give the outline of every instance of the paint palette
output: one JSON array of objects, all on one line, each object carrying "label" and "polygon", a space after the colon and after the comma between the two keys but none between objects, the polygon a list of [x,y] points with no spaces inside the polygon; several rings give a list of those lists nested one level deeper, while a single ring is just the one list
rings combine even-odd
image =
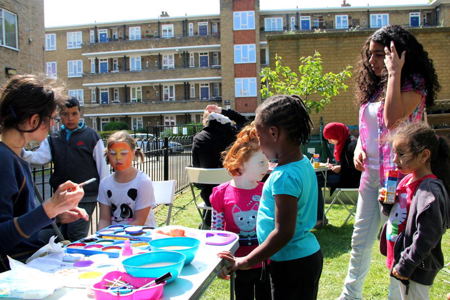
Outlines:
[{"label": "paint palette", "polygon": [[238,237],[237,235],[231,232],[221,231],[209,231],[207,232],[206,233],[206,244],[208,245],[221,246],[229,244],[236,240]]},{"label": "paint palette", "polygon": [[[116,258],[120,256],[122,252],[124,244],[124,240],[105,239],[101,238],[89,237],[72,243],[66,246],[66,253],[72,254],[75,253],[82,254],[88,256],[96,254],[107,254],[111,258]],[[132,248],[134,253],[144,252],[148,252],[150,248],[148,242],[139,240],[133,240],[130,244]]]},{"label": "paint palette", "polygon": [[143,241],[148,242],[152,240],[152,234],[153,228],[148,226],[118,225],[111,225],[100,230],[96,233],[98,237],[103,239],[122,240],[129,239],[133,241]]}]

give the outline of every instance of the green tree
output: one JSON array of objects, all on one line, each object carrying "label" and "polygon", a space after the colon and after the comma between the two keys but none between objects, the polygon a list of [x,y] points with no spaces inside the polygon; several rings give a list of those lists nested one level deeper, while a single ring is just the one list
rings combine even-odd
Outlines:
[{"label": "green tree", "polygon": [[351,78],[351,66],[344,67],[346,68],[338,73],[329,72],[324,74],[322,61],[320,53],[316,51],[313,56],[303,57],[299,58],[300,64],[298,68],[298,73],[292,71],[290,67],[282,65],[282,58],[276,54],[275,59],[275,67],[273,70],[268,67],[262,69],[261,74],[261,81],[263,84],[261,91],[262,98],[266,98],[276,94],[298,95],[303,99],[309,111],[320,112],[331,100],[335,96],[339,94],[341,90],[345,90],[349,87],[345,83],[346,79]]}]

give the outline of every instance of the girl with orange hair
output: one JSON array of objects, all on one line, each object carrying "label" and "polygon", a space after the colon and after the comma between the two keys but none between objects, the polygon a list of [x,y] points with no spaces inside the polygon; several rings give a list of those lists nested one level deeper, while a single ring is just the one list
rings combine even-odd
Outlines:
[{"label": "girl with orange hair", "polygon": [[[245,256],[258,246],[258,242],[256,234],[256,217],[262,192],[263,184],[261,180],[268,171],[268,160],[260,149],[259,143],[254,124],[253,123],[243,128],[241,132],[237,135],[237,139],[228,150],[223,152],[224,159],[223,165],[232,176],[232,180],[215,187],[210,197],[212,208],[212,230],[225,230],[237,233],[239,237],[239,247],[235,255],[239,257]],[[235,293],[237,299],[270,299],[270,288],[269,279],[261,280],[262,263],[260,263],[247,270],[236,270]]]}]

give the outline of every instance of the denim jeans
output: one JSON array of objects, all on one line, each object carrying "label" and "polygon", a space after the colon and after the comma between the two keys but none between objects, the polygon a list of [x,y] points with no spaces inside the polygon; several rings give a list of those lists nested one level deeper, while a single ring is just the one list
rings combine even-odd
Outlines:
[{"label": "denim jeans", "polygon": [[380,229],[380,225],[385,222],[387,218],[381,212],[381,206],[378,201],[378,194],[380,186],[379,181],[379,169],[367,169],[362,174],[361,178],[354,228],[351,243],[351,255],[347,275],[345,280],[344,287],[339,299],[342,300],[351,300],[362,299],[362,290],[364,280],[370,268],[372,248]]}]

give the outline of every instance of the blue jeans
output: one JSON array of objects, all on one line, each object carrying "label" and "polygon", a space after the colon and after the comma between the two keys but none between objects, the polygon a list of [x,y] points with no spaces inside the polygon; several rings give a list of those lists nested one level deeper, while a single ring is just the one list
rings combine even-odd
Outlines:
[{"label": "blue jeans", "polygon": [[344,287],[339,299],[342,300],[351,300],[362,299],[362,290],[364,281],[370,267],[372,248],[380,229],[380,225],[386,221],[387,217],[381,213],[381,206],[378,201],[378,194],[380,186],[379,181],[379,170],[366,169],[362,174],[361,179],[354,228],[351,243],[351,255],[347,275],[345,280]]}]

